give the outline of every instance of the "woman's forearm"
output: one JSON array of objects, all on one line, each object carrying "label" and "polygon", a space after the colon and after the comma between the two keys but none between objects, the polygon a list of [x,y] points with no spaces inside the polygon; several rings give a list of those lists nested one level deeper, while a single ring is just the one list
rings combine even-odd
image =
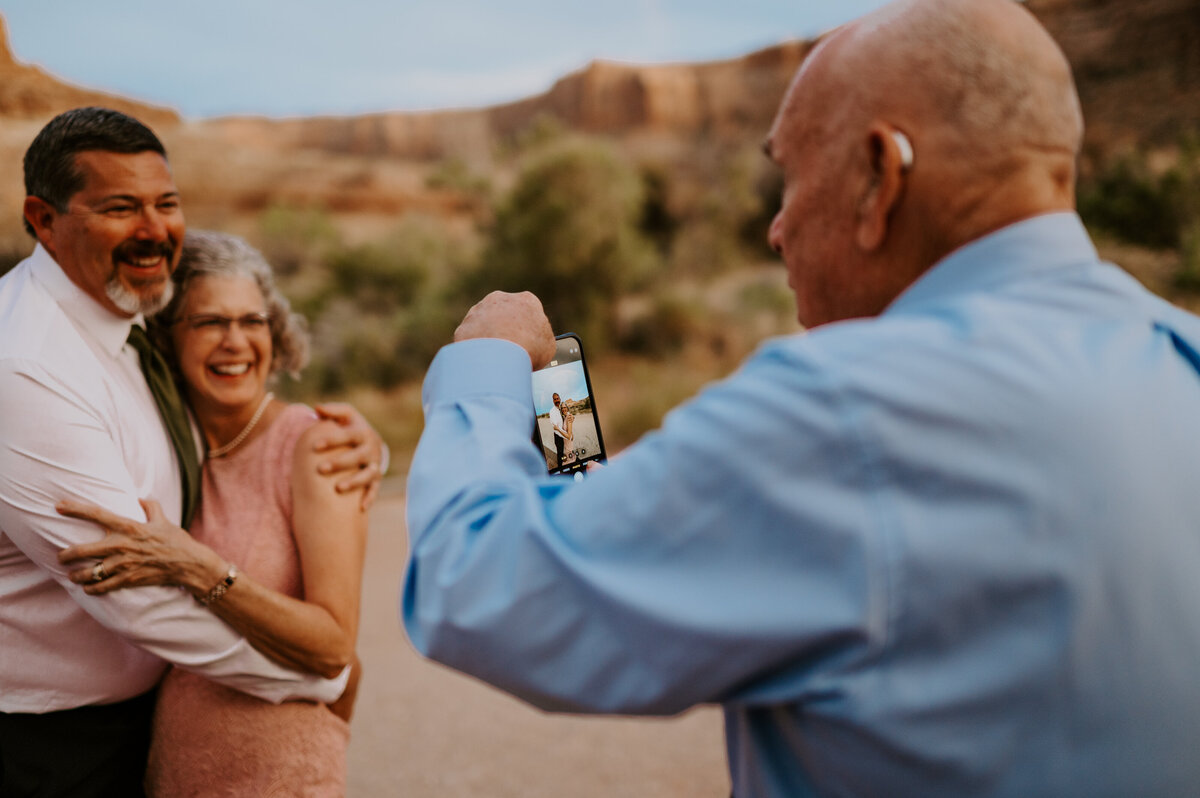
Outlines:
[{"label": "woman's forearm", "polygon": [[[292,506],[292,535],[297,545],[304,596],[297,599],[268,588],[249,577],[239,576],[232,586],[216,601],[209,603],[211,610],[245,636],[256,649],[286,666],[328,677],[336,676],[354,659],[363,558],[365,554],[366,517],[357,494],[338,494],[333,478],[319,473],[320,461],[314,450],[316,440],[331,422],[322,422],[307,429],[295,446],[291,479]],[[225,576],[224,570],[208,582],[206,592]]]},{"label": "woman's forearm", "polygon": [[[259,651],[283,665],[329,678],[336,676],[352,661],[354,654],[355,630],[344,628],[327,609],[318,605],[290,597],[265,587],[240,572],[233,585],[218,599],[209,604],[210,609],[240,633]],[[221,576],[201,591],[192,591],[198,597],[206,595],[226,574],[222,571]]]},{"label": "woman's forearm", "polygon": [[[328,484],[324,496],[301,499],[302,511],[309,522],[297,524],[297,540],[304,570],[305,600],[293,598],[262,586],[249,576],[240,573],[233,585],[208,607],[238,631],[260,652],[288,667],[328,677],[336,676],[353,657],[366,521],[355,497],[338,496]],[[224,581],[231,565],[215,551],[165,519],[158,505],[149,502],[147,522],[117,516],[97,506],[63,502],[59,512],[99,524],[109,533],[99,541],[71,546],[59,553],[60,561],[73,567],[68,576],[92,596],[138,586],[173,585],[187,590],[198,599],[209,596],[215,586]],[[331,513],[328,505],[337,505],[338,513]]]}]

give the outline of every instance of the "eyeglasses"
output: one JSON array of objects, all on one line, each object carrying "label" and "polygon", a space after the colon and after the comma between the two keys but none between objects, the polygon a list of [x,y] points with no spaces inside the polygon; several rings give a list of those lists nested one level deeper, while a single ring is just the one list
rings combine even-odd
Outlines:
[{"label": "eyeglasses", "polygon": [[186,325],[192,331],[207,335],[218,336],[226,336],[235,324],[247,336],[268,334],[271,316],[262,312],[246,314],[236,318],[215,314],[193,314],[180,319],[177,323]]}]

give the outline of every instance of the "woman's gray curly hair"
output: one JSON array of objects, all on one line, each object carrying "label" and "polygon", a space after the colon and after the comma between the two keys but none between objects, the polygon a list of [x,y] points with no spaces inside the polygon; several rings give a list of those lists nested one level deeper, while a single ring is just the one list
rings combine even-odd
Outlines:
[{"label": "woman's gray curly hair", "polygon": [[157,342],[175,363],[168,330],[177,322],[193,280],[200,276],[246,277],[254,280],[265,300],[272,340],[271,375],[287,371],[294,379],[308,362],[309,344],[306,320],[299,314],[291,312],[290,304],[275,285],[271,268],[261,253],[241,238],[230,234],[202,230],[188,232],[184,239],[181,259],[171,278],[175,286],[173,298],[153,319]]}]

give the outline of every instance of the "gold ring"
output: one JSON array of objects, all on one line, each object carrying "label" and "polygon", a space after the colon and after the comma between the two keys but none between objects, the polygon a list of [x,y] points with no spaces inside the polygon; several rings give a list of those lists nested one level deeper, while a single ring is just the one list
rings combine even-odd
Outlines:
[{"label": "gold ring", "polygon": [[98,561],[93,567],[91,577],[92,575],[92,582],[98,582],[104,580],[107,576],[107,575],[103,561]]}]

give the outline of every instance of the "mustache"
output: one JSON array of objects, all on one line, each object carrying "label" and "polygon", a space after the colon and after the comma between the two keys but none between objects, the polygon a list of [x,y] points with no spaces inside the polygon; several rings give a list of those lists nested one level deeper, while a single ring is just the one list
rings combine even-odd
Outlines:
[{"label": "mustache", "polygon": [[167,241],[160,242],[131,240],[122,243],[113,250],[114,259],[149,258],[160,256],[169,259],[173,258],[176,248],[173,242]]}]

